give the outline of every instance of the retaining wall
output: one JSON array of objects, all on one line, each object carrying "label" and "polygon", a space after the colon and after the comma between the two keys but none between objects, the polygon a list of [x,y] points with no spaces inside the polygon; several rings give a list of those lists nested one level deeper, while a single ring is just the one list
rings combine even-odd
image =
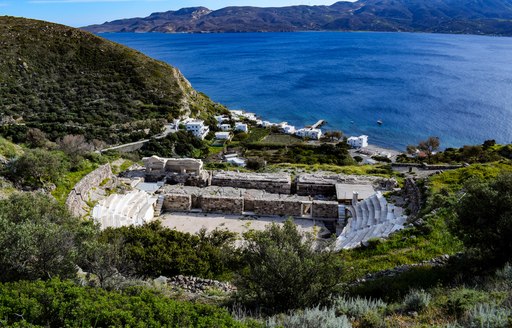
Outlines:
[{"label": "retaining wall", "polygon": [[338,203],[333,201],[313,201],[312,206],[312,217],[315,218],[328,218],[337,219],[339,215],[338,208]]},{"label": "retaining wall", "polygon": [[168,194],[167,193],[164,197],[163,209],[166,211],[173,212],[191,211],[192,200],[191,199],[191,195]]},{"label": "retaining wall", "polygon": [[241,197],[214,196],[207,196],[203,195],[200,200],[202,212],[213,213],[240,214],[242,214],[244,210],[244,199]]},{"label": "retaining wall", "polygon": [[103,181],[107,179],[115,179],[112,173],[110,164],[106,164],[101,166],[87,175],[78,182],[71,191],[66,201],[66,205],[71,214],[77,217],[85,216],[90,210],[89,206],[86,204],[89,200],[89,193],[94,188],[98,188]]}]

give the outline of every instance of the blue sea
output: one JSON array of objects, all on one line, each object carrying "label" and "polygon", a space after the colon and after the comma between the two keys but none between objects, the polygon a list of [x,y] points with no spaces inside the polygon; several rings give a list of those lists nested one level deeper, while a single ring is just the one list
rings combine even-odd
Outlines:
[{"label": "blue sea", "polygon": [[[431,135],[440,137],[442,147],[458,147],[467,144],[479,144],[490,138],[502,143],[512,143],[512,38],[458,35],[396,33],[370,33],[307,32],[303,33],[182,34],[141,34],[125,33],[101,34],[105,38],[126,45],[179,68],[196,89],[233,109],[242,109],[256,113],[265,119],[277,122],[286,121],[298,127],[312,124],[321,118],[329,122],[323,129],[340,129],[347,135],[369,134],[370,143],[401,150]],[[376,123],[379,119],[384,123],[380,126]]]}]

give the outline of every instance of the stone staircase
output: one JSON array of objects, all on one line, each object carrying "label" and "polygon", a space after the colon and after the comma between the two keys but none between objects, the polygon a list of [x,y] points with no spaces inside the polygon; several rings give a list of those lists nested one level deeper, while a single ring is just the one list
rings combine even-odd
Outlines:
[{"label": "stone staircase", "polygon": [[337,239],[336,246],[336,250],[354,248],[360,246],[365,242],[373,238],[387,238],[391,233],[403,229],[407,218],[403,213],[403,209],[388,203],[379,191],[377,193],[366,199],[347,208],[352,215],[347,221],[346,225]]}]

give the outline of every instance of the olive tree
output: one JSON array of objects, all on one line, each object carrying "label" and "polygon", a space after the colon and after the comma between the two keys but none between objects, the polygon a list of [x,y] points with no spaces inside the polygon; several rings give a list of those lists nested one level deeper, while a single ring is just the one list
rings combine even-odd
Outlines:
[{"label": "olive tree", "polygon": [[263,310],[269,312],[275,312],[311,306],[315,306],[325,300],[328,296],[337,291],[343,274],[339,258],[330,247],[325,248],[325,244],[318,241],[312,234],[302,233],[291,220],[287,220],[282,226],[275,224],[270,225],[263,231],[251,231],[244,234],[245,242],[241,256],[242,268],[238,273],[236,282],[241,299],[248,304],[252,303]]},{"label": "olive tree", "polygon": [[464,191],[456,208],[456,218],[451,226],[452,230],[464,243],[470,249],[476,251],[481,258],[498,265],[502,264],[512,259],[512,217],[512,173],[503,173],[495,179],[486,180],[478,179],[472,179],[465,184]]}]

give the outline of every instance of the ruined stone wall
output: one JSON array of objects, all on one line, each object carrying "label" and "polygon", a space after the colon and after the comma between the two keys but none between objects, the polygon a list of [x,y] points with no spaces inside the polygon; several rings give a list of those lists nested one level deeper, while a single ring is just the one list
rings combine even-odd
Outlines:
[{"label": "ruined stone wall", "polygon": [[211,185],[214,186],[231,187],[235,188],[254,189],[265,190],[266,192],[278,194],[291,194],[291,178],[288,174],[276,173],[267,173],[263,174],[253,173],[247,173],[227,172],[221,171],[223,172],[213,172],[211,180]]},{"label": "ruined stone wall", "polygon": [[191,211],[191,205],[192,204],[191,195],[175,194],[166,194],[164,197],[163,209],[166,211],[173,212]]},{"label": "ruined stone wall", "polygon": [[270,215],[285,216],[302,217],[302,204],[307,202],[296,200],[273,199],[254,199],[254,213],[260,215]]},{"label": "ruined stone wall", "polygon": [[333,201],[313,201],[312,206],[312,217],[315,218],[328,218],[337,219],[339,215],[338,214],[338,203]]},{"label": "ruined stone wall", "polygon": [[89,206],[86,204],[89,200],[89,195],[92,189],[99,187],[102,182],[107,179],[116,179],[112,172],[110,164],[105,164],[90,173],[77,183],[71,191],[66,201],[66,205],[71,214],[77,217],[85,216],[90,210]]},{"label": "ruined stone wall", "polygon": [[318,195],[331,196],[335,196],[336,192],[335,184],[313,183],[297,182],[297,195],[304,196],[313,196]]},{"label": "ruined stone wall", "polygon": [[405,199],[408,203],[408,207],[410,210],[410,216],[416,216],[419,212],[421,208],[422,203],[422,199],[421,192],[416,183],[412,178],[406,178],[403,191]]},{"label": "ruined stone wall", "polygon": [[212,213],[242,214],[244,210],[244,199],[241,197],[213,196],[209,196],[203,195],[200,200],[201,204],[201,208],[203,212]]}]

